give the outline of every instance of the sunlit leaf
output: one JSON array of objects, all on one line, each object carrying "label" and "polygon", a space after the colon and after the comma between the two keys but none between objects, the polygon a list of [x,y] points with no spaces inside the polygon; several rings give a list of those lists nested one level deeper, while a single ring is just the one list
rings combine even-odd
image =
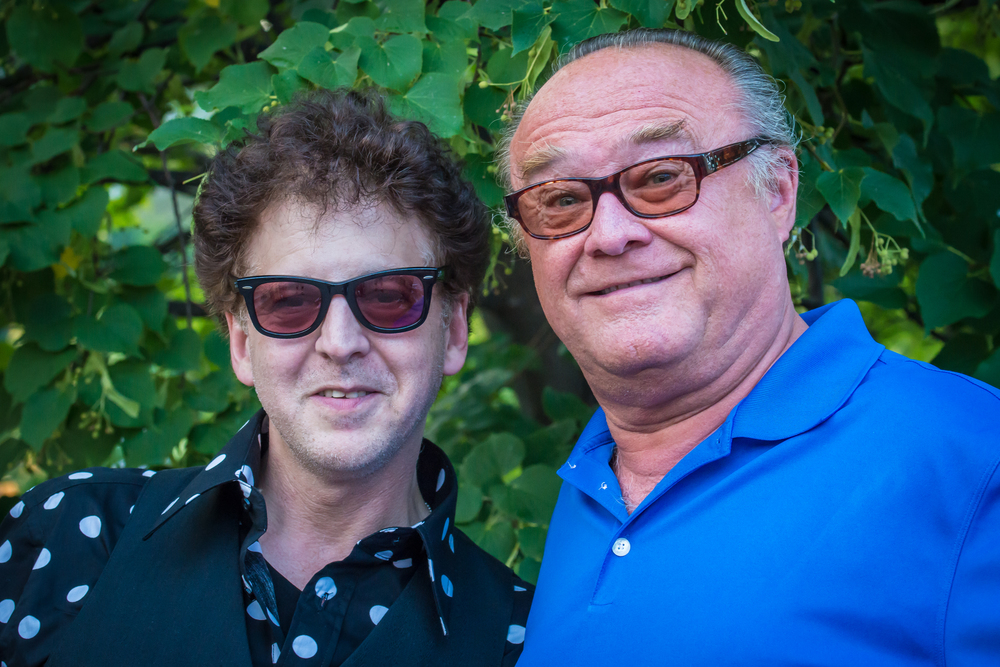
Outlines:
[{"label": "sunlit leaf", "polygon": [[816,179],[816,187],[830,205],[831,209],[840,221],[846,225],[848,218],[855,212],[861,193],[860,185],[865,175],[864,169],[856,167],[848,167],[832,172],[824,172]]},{"label": "sunlit leaf", "polygon": [[220,73],[218,83],[209,90],[195,93],[195,100],[201,108],[208,111],[234,106],[239,108],[245,113],[259,113],[265,104],[269,104],[271,97],[271,77],[273,70],[266,61],[255,61],[251,63],[227,66]]},{"label": "sunlit leaf", "polygon": [[11,49],[27,62],[41,70],[52,73],[58,65],[66,67],[73,65],[83,50],[84,38],[82,25],[76,13],[66,4],[55,2],[21,3],[13,9],[6,21],[7,40]]},{"label": "sunlit leaf", "polygon": [[188,22],[178,31],[178,41],[190,61],[194,66],[196,71],[202,70],[208,63],[215,53],[232,45],[237,38],[237,24],[231,21],[223,22],[218,15],[211,13],[204,13],[194,20]]},{"label": "sunlit leaf", "polygon": [[330,32],[326,26],[317,23],[305,22],[299,22],[292,27],[282,32],[273,44],[260,53],[260,58],[269,62],[276,67],[292,69],[297,68],[307,54],[315,48],[323,46],[327,42]]}]

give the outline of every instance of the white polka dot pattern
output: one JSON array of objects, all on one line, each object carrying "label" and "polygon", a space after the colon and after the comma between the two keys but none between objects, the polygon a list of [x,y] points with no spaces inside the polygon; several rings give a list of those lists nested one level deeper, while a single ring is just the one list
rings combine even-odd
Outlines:
[{"label": "white polka dot pattern", "polygon": [[248,615],[255,620],[262,621],[266,619],[265,615],[258,601],[254,600],[248,605],[246,610]]},{"label": "white polka dot pattern", "polygon": [[43,505],[44,510],[51,510],[56,508],[60,503],[65,496],[65,492],[57,492],[48,498]]},{"label": "white polka dot pattern", "polygon": [[377,625],[388,611],[387,607],[380,605],[375,605],[371,607],[369,612],[369,616],[373,624]]},{"label": "white polka dot pattern", "polygon": [[46,548],[42,548],[40,552],[32,569],[34,570],[38,570],[44,567],[49,564],[51,557],[50,551]]},{"label": "white polka dot pattern", "polygon": [[9,513],[11,517],[15,518],[19,518],[25,506],[23,501],[18,501],[11,509]]},{"label": "white polka dot pattern", "polygon": [[519,644],[523,643],[525,631],[524,626],[512,624],[508,627],[507,641],[513,644]]},{"label": "white polka dot pattern", "polygon": [[217,466],[221,463],[226,459],[226,454],[221,454],[216,457],[205,467],[205,471],[211,470]]},{"label": "white polka dot pattern", "polygon": [[292,647],[294,653],[301,658],[308,659],[316,655],[318,648],[316,641],[311,637],[307,635],[299,635],[293,640]]},{"label": "white polka dot pattern", "polygon": [[79,529],[84,535],[90,538],[96,538],[100,533],[102,525],[101,519],[96,516],[92,515],[84,518],[79,522]]},{"label": "white polka dot pattern", "polygon": [[26,615],[21,621],[18,626],[18,634],[24,639],[32,639],[37,635],[40,629],[40,623],[37,618],[31,615]]},{"label": "white polka dot pattern", "polygon": [[277,643],[273,643],[271,649],[271,654],[272,664],[276,664],[280,657],[280,649]]},{"label": "white polka dot pattern", "polygon": [[9,620],[15,608],[15,602],[11,599],[6,599],[0,602],[0,623],[6,624]]},{"label": "white polka dot pattern", "polygon": [[69,591],[66,598],[68,602],[73,603],[77,602],[83,598],[89,591],[89,586],[85,585],[81,585],[73,588]]},{"label": "white polka dot pattern", "polygon": [[11,559],[12,553],[12,547],[8,539],[0,546],[0,563],[5,563]]},{"label": "white polka dot pattern", "polygon": [[449,597],[453,597],[453,585],[447,575],[442,575],[440,580],[442,588],[445,594]]}]

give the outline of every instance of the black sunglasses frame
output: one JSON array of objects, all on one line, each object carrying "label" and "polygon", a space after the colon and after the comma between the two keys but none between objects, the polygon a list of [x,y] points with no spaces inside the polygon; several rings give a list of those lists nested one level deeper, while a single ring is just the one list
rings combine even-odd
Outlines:
[{"label": "black sunglasses frame", "polygon": [[[434,284],[445,277],[446,271],[445,267],[410,267],[382,271],[357,277],[343,282],[332,282],[298,276],[267,275],[234,279],[233,283],[238,293],[243,296],[249,317],[256,330],[263,335],[271,338],[288,339],[306,336],[320,327],[325,319],[330,304],[334,296],[340,295],[344,296],[353,315],[362,326],[377,333],[402,333],[417,328],[425,322],[429,311]],[[397,328],[385,328],[373,324],[366,319],[357,303],[355,288],[360,284],[369,280],[389,276],[412,276],[420,279],[424,286],[425,296],[421,315],[413,324]],[[279,333],[268,330],[259,322],[254,305],[254,291],[258,286],[276,282],[290,282],[315,285],[320,291],[322,301],[315,322],[309,327],[299,332],[287,333]]]},{"label": "black sunglasses frame", "polygon": [[[569,237],[583,232],[591,225],[601,196],[606,192],[611,192],[631,214],[644,219],[662,218],[678,214],[691,208],[699,199],[701,181],[707,176],[748,156],[761,146],[773,143],[769,139],[758,136],[744,141],[731,144],[705,153],[686,155],[656,157],[636,163],[608,176],[591,178],[560,178],[535,183],[505,196],[504,201],[508,216],[516,220],[525,232],[534,238],[542,240],[556,240]],[[620,185],[620,177],[626,172],[641,165],[664,160],[682,161],[691,165],[695,173],[696,187],[694,200],[685,207],[665,213],[645,214],[638,212],[628,203]],[[567,181],[583,183],[590,189],[593,205],[591,216],[586,225],[572,231],[554,235],[539,235],[528,229],[521,217],[517,202],[524,193],[542,185]]]}]

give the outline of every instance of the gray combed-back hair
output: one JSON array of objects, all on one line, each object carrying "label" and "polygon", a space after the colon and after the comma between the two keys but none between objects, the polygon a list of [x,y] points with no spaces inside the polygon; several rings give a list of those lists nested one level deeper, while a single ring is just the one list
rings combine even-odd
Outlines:
[{"label": "gray combed-back hair", "polygon": [[[775,79],[765,73],[757,62],[745,52],[732,45],[707,39],[690,32],[675,30],[637,29],[597,36],[578,44],[556,61],[553,73],[574,61],[601,50],[612,48],[623,50],[654,44],[668,44],[689,49],[707,56],[729,76],[739,96],[732,103],[742,114],[751,136],[760,136],[770,141],[772,145],[794,150],[798,143],[798,136],[794,129],[794,120],[784,107],[784,98]],[[779,171],[789,167],[779,151],[759,149],[748,158],[751,166],[748,176],[749,184],[760,197],[773,192],[777,184],[776,176]],[[513,112],[509,124],[504,128],[496,153],[499,180],[504,188],[511,191],[510,147],[514,135],[533,95],[521,102]],[[522,231],[516,221],[507,219],[507,226],[517,248],[524,254]]]}]

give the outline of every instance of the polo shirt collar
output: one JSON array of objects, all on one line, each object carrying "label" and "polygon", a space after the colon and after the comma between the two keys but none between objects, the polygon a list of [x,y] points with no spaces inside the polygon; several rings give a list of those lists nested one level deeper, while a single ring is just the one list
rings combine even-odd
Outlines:
[{"label": "polo shirt collar", "polygon": [[[773,365],[753,389],[734,409],[720,428],[686,455],[661,483],[674,483],[700,466],[729,454],[733,438],[741,437],[765,441],[780,441],[807,431],[829,418],[848,400],[886,348],[871,339],[856,303],[845,299],[808,312],[802,315],[809,327]],[[624,520],[628,516],[622,507],[614,506],[621,492],[609,463],[614,446],[604,411],[599,408],[582,433],[568,460],[559,470],[559,475]]]},{"label": "polo shirt collar", "polygon": [[[431,515],[412,527],[421,538],[427,555],[427,564],[435,606],[443,633],[447,635],[454,589],[450,576],[455,570],[454,539],[454,517],[457,501],[458,485],[455,470],[444,452],[430,441],[424,438],[417,464],[417,479],[422,496],[431,508]],[[233,437],[211,462],[191,480],[179,496],[165,508],[153,527],[147,534],[146,539],[167,522],[191,505],[198,505],[197,498],[202,494],[223,484],[239,484],[248,511],[258,511],[256,506],[251,509],[248,505],[264,502],[254,485],[260,471],[262,460],[262,429],[266,413],[260,409]],[[147,471],[150,476],[157,473]]]}]

